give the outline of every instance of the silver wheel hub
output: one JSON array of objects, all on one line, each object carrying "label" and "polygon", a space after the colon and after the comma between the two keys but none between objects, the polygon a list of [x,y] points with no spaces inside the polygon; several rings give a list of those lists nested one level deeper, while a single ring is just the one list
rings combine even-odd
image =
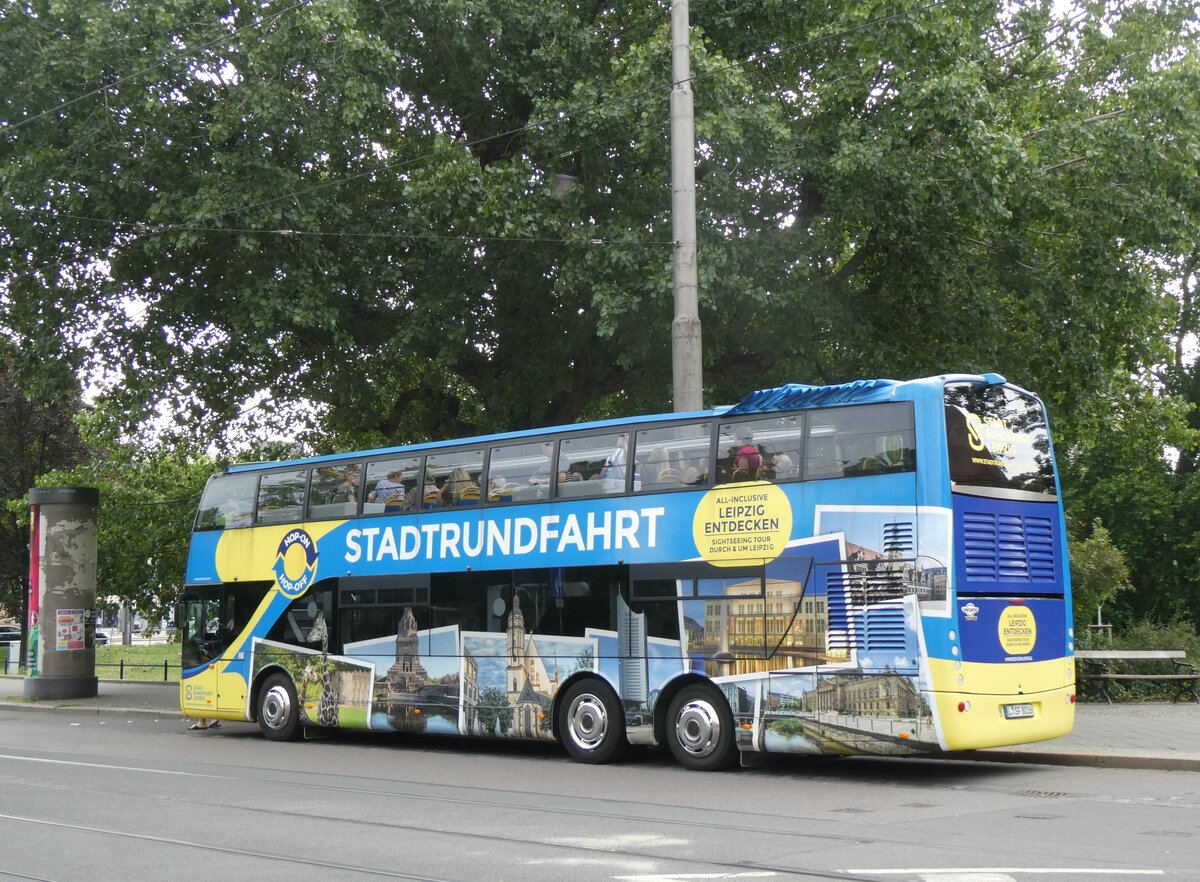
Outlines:
[{"label": "silver wheel hub", "polygon": [[718,747],[721,735],[721,721],[716,709],[709,701],[698,699],[689,702],[681,707],[675,722],[676,737],[679,744],[687,754],[699,758],[707,757]]},{"label": "silver wheel hub", "polygon": [[290,696],[283,686],[277,685],[269,689],[262,702],[262,717],[267,726],[272,729],[279,729],[286,725],[292,713],[292,704]]},{"label": "silver wheel hub", "polygon": [[604,703],[596,695],[584,694],[574,699],[567,711],[567,731],[570,738],[579,749],[586,751],[596,750],[604,741],[610,722]]}]

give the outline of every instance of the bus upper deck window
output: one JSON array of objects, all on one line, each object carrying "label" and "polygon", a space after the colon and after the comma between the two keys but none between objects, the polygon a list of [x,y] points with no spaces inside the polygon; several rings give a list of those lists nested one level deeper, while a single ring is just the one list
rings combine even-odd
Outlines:
[{"label": "bus upper deck window", "polygon": [[736,482],[757,480],[784,481],[799,479],[803,447],[803,417],[799,414],[780,414],[771,417],[741,420],[719,425],[717,457],[718,483]]},{"label": "bus upper deck window", "polygon": [[251,525],[258,480],[257,474],[219,475],[210,479],[203,493],[195,526],[196,531],[215,530]]},{"label": "bus upper deck window", "polygon": [[421,461],[419,455],[370,461],[367,465],[365,480],[365,494],[362,509],[364,514],[392,513],[415,510],[420,507],[420,483]]},{"label": "bus upper deck window", "polygon": [[636,432],[634,456],[640,475],[640,490],[650,492],[702,485],[707,481],[711,447],[711,427],[709,423],[691,423],[681,425],[646,429]]},{"label": "bus upper deck window", "polygon": [[913,471],[916,466],[914,416],[910,405],[889,403],[829,408],[811,412],[808,417],[805,480],[814,480]]},{"label": "bus upper deck window", "polygon": [[308,477],[308,470],[300,469],[262,474],[259,488],[258,501],[257,524],[274,524],[299,522],[303,516]]},{"label": "bus upper deck window", "polygon": [[481,504],[482,495],[481,486],[484,452],[482,448],[464,451],[432,452],[426,458],[424,487],[422,493],[422,509],[447,507],[476,506]]},{"label": "bus upper deck window", "polygon": [[[585,436],[571,435],[563,438],[559,447],[559,455],[568,465],[573,480],[558,484],[557,495],[561,498],[579,498],[622,493],[626,491],[627,483],[631,473],[629,452],[630,440],[627,432],[612,432]],[[640,478],[635,474],[635,488]]]},{"label": "bus upper deck window", "polygon": [[342,517],[356,515],[358,508],[358,503],[362,495],[361,487],[363,470],[359,463],[319,467],[312,470],[310,482],[308,518]]}]

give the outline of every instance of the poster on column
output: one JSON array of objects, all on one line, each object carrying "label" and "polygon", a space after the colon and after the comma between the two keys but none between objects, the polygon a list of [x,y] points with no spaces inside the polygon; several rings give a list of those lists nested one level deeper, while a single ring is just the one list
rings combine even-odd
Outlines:
[{"label": "poster on column", "polygon": [[59,610],[56,615],[56,647],[57,651],[81,650],[85,648],[85,639],[84,610]]}]

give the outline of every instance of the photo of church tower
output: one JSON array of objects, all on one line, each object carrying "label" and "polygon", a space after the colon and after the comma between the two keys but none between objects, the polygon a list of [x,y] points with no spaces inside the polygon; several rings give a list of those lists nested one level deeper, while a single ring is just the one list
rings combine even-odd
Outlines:
[{"label": "photo of church tower", "polygon": [[519,597],[514,597],[513,606],[506,627],[506,696],[509,706],[513,708],[512,734],[517,737],[552,737],[552,731],[542,725],[546,707],[559,687],[558,660],[555,658],[553,674],[548,673],[533,636],[526,633],[525,619],[520,606]]}]

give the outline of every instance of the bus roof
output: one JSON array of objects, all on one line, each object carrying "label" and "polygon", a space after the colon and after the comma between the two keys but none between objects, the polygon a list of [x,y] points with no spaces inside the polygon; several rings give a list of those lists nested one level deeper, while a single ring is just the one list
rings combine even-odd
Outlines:
[{"label": "bus roof", "polygon": [[271,468],[311,465],[398,453],[413,453],[472,444],[491,444],[572,432],[597,431],[666,420],[743,415],[869,403],[907,397],[900,392],[905,389],[922,388],[939,391],[946,382],[972,382],[993,385],[1007,383],[999,373],[982,374],[948,374],[907,381],[888,379],[863,380],[820,386],[792,384],[758,390],[751,393],[734,405],[683,413],[653,414],[466,437],[436,442],[427,442],[287,460],[229,465],[225,473],[232,474]]}]

